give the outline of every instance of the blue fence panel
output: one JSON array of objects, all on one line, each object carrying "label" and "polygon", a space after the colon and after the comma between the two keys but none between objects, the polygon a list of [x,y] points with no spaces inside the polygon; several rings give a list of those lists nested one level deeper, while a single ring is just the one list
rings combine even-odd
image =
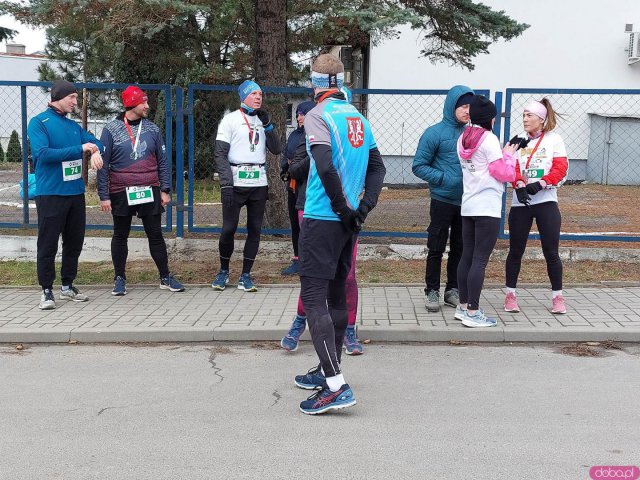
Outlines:
[{"label": "blue fence panel", "polygon": [[[46,90],[53,83],[45,82],[0,81],[0,108],[5,109],[0,117],[0,141],[6,153],[12,131],[20,132],[19,141],[21,145],[21,166],[13,158],[0,159],[0,227],[22,227],[35,228],[37,224],[34,202],[19,196],[19,181],[21,176],[24,186],[24,191],[28,191],[29,157],[29,148],[27,140],[27,127],[29,119],[45,109],[49,99],[49,94]],[[116,112],[122,111],[120,91],[126,88],[129,84],[109,83],[75,83],[80,93],[86,88],[88,95],[88,128],[99,138],[103,126],[113,118]],[[148,92],[157,91],[159,96],[156,116],[164,117],[155,120],[158,126],[164,130],[168,164],[173,165],[173,148],[172,91],[170,85],[141,84],[141,88]],[[87,189],[88,210],[87,219],[87,229],[112,229],[111,215],[100,211],[94,185],[90,184]],[[172,231],[172,205],[167,206],[164,227],[165,231]],[[134,230],[142,229],[142,225],[134,225]],[[19,208],[21,210],[20,221],[16,213]],[[78,117],[74,116],[75,121],[80,121]]]}]

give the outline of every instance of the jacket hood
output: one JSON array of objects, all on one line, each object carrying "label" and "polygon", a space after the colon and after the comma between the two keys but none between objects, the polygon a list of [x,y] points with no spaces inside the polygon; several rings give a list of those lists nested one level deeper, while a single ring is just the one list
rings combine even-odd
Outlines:
[{"label": "jacket hood", "polygon": [[452,126],[457,126],[464,125],[457,121],[455,115],[455,106],[459,98],[466,93],[474,94],[474,91],[468,87],[463,85],[456,85],[449,90],[446,97],[443,110],[443,121]]},{"label": "jacket hood", "polygon": [[475,126],[469,126],[464,131],[458,142],[458,153],[460,157],[465,160],[470,160],[472,156],[482,143],[489,131],[483,128]]}]

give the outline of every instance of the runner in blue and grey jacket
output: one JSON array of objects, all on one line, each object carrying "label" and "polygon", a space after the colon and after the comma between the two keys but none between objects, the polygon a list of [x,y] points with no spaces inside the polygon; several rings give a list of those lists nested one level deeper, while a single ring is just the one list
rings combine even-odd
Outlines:
[{"label": "runner in blue and grey jacket", "polygon": [[447,264],[447,280],[444,297],[445,304],[456,307],[458,303],[457,269],[462,253],[462,233],[460,209],[463,191],[462,182],[462,173],[457,152],[457,141],[469,120],[469,106],[474,96],[474,92],[466,86],[457,85],[450,89],[445,100],[442,121],[428,128],[420,139],[413,163],[412,170],[415,175],[429,184],[431,201],[430,208],[430,223],[427,229],[429,235],[427,243],[428,251],[425,278],[426,309],[433,313],[440,309],[439,296],[442,257],[449,238],[450,248]]}]

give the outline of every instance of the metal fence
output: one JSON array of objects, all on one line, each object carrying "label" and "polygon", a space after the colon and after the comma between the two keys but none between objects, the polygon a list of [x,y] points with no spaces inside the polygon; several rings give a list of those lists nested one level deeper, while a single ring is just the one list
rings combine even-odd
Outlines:
[{"label": "metal fence", "polygon": [[[501,115],[494,130],[504,141],[520,131],[523,106],[531,99],[549,98],[561,116],[556,131],[564,138],[570,162],[569,182],[559,192],[563,221],[562,238],[576,240],[605,240],[640,241],[640,216],[633,207],[640,191],[640,90],[597,90],[507,89],[502,109],[503,93],[497,91],[493,97]],[[162,85],[141,85],[149,93],[151,106],[150,118],[164,131],[169,159],[174,167],[176,194],[165,215],[164,228],[182,236],[191,232],[219,232],[222,223],[219,187],[215,173],[213,150],[218,122],[225,113],[239,106],[235,86],[190,85],[185,89]],[[441,120],[446,90],[354,90],[354,104],[369,120],[387,168],[385,187],[378,206],[367,219],[367,229],[362,235],[392,237],[427,237],[429,198],[427,186],[413,175],[411,167],[418,141],[425,129]],[[35,227],[37,220],[34,202],[20,197],[20,180],[28,183],[29,163],[28,142],[24,142],[28,121],[46,107],[49,96],[46,82],[6,82],[0,82],[0,141],[4,155],[0,160],[0,227]],[[126,84],[79,84],[87,93],[88,129],[99,138],[103,127],[121,109],[119,96]],[[295,127],[294,111],[297,104],[310,98],[311,90],[303,88],[265,88],[265,107],[275,116],[287,119],[287,136]],[[90,183],[87,190],[88,229],[111,229],[111,216],[100,211],[95,186]],[[512,191],[509,187],[504,197],[504,219],[509,208]],[[504,220],[501,238],[507,238],[508,226]],[[281,233],[285,231],[265,229],[265,233]],[[475,91],[489,97],[489,90]],[[271,188],[285,188],[283,183]]]},{"label": "metal fence", "polygon": [[[30,166],[30,151],[27,136],[27,126],[30,119],[46,109],[50,97],[49,88],[52,82],[28,82],[2,81],[0,85],[0,143],[4,157],[0,159],[0,227],[35,227],[37,223],[37,215],[34,201],[28,199],[28,195],[21,195],[21,180],[24,192],[28,193]],[[86,94],[87,106],[87,129],[99,139],[105,125],[123,110],[119,95],[128,84],[77,83],[80,106]],[[140,85],[147,92],[150,99],[150,118],[164,131],[166,144],[171,147],[173,138],[172,111],[172,87],[168,85]],[[87,229],[112,229],[111,215],[100,210],[95,181],[95,172],[90,171],[86,197],[87,205]],[[163,219],[163,227],[165,231],[171,231],[173,214],[169,205]],[[168,161],[173,165],[173,148],[167,148]],[[69,117],[81,124],[80,112]],[[133,229],[142,229],[141,223],[135,218]]]},{"label": "metal fence", "polygon": [[[505,101],[504,141],[522,132],[522,117],[524,106],[531,100],[549,99],[555,111],[560,114],[555,131],[563,138],[569,160],[568,185],[563,186],[558,193],[560,208],[563,216],[562,239],[600,241],[614,240],[621,241],[640,241],[640,215],[633,206],[640,193],[640,90],[526,89],[506,89]],[[505,211],[510,204],[511,188],[505,198]],[[502,238],[507,238],[508,225],[503,225]]]}]

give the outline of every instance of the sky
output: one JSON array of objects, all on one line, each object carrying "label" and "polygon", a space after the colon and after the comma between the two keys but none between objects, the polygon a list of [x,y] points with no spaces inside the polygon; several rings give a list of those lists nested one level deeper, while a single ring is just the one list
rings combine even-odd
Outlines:
[{"label": "sky", "polygon": [[[18,31],[18,33],[9,43],[25,44],[26,48],[26,53],[32,53],[44,50],[46,42],[46,38],[44,29],[33,29],[18,22],[10,15],[2,15],[0,18],[0,26],[12,29]],[[0,52],[6,52],[6,42],[0,42]]]}]

